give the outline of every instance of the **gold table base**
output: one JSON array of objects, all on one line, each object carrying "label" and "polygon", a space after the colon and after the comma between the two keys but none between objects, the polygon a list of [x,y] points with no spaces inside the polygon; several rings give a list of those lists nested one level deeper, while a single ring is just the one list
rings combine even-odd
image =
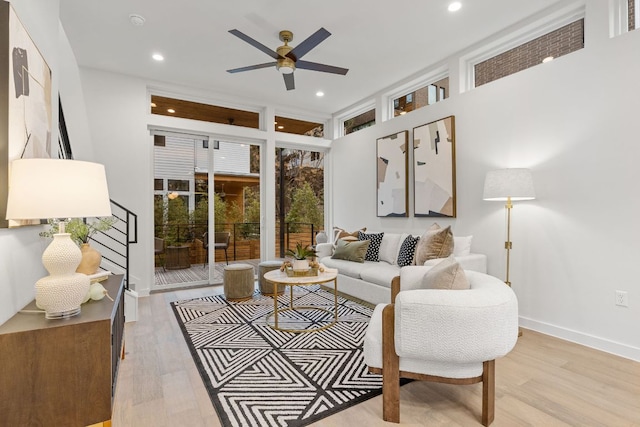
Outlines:
[{"label": "gold table base", "polygon": [[[334,325],[338,319],[338,304],[337,273],[329,274],[325,273],[312,277],[291,277],[277,270],[266,272],[264,277],[267,281],[272,282],[274,291],[271,296],[274,300],[274,311],[266,317],[266,321],[268,326],[276,330],[293,333],[297,333],[316,332],[324,330]],[[318,327],[301,329],[293,329],[283,328],[279,326],[278,315],[286,311],[314,310],[332,314],[330,310],[321,307],[313,306],[294,306],[293,301],[293,290],[294,286],[308,286],[330,282],[333,281],[334,299],[333,322]],[[278,293],[278,285],[283,285],[289,287],[290,298],[288,307],[284,308],[279,308]],[[273,325],[268,321],[273,317]]]}]

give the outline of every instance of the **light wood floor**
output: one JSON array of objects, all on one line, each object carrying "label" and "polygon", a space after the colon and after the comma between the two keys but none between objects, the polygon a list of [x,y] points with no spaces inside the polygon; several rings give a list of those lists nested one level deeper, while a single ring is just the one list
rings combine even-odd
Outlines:
[{"label": "light wood floor", "polygon": [[[640,426],[640,363],[635,362],[524,329],[514,350],[507,356],[496,361],[496,417],[493,426]],[[113,427],[134,427],[221,426],[169,305],[170,301],[193,298],[222,292],[221,287],[182,290],[156,294],[139,300],[139,321],[126,324],[126,358],[121,362],[114,405]],[[415,382],[401,387],[401,426],[480,426],[481,385],[460,386]],[[393,426],[381,420],[381,395],[313,424],[317,427],[344,426]]]}]

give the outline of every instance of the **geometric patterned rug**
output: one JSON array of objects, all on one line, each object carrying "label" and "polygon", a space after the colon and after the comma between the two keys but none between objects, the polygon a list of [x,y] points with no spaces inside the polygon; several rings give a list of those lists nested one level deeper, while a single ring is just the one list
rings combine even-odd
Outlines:
[{"label": "geometric patterned rug", "polygon": [[[382,393],[382,376],[370,374],[364,364],[362,347],[364,335],[373,310],[354,301],[338,296],[338,323],[319,332],[292,333],[275,330],[266,324],[266,319],[273,311],[273,299],[256,292],[252,300],[241,302],[229,302],[221,295],[174,302],[172,307],[210,397],[223,426],[305,426]],[[289,304],[289,289],[293,289],[294,305],[318,306],[330,310],[331,315],[316,310],[284,312],[279,315],[279,326],[289,328],[317,327],[333,320],[333,292],[314,286],[287,287],[287,292],[277,299],[283,307]]]}]

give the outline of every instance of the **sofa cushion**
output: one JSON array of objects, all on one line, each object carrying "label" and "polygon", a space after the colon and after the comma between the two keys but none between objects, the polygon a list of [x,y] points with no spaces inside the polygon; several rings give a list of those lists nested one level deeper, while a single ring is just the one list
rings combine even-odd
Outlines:
[{"label": "sofa cushion", "polygon": [[471,252],[471,244],[473,236],[471,235],[469,236],[454,236],[454,242],[453,255],[457,257],[468,256]]},{"label": "sofa cushion", "polygon": [[338,269],[339,274],[359,279],[361,276],[361,272],[371,267],[372,262],[365,262],[361,263],[329,257],[326,257],[320,260],[325,267]]},{"label": "sofa cushion", "polygon": [[346,239],[349,240],[357,240],[359,231],[365,232],[366,231],[366,227],[364,227],[359,230],[353,231],[354,232],[349,232],[344,229],[338,227],[334,227],[334,236],[332,241],[335,245],[338,241],[338,240],[351,237],[355,238],[353,239]]},{"label": "sofa cushion", "polygon": [[401,267],[412,265],[415,253],[416,247],[420,238],[408,235],[401,244],[400,249],[398,253],[397,260],[396,264]]},{"label": "sofa cushion", "polygon": [[383,237],[379,252],[379,261],[383,261],[392,264],[396,264],[399,247],[401,243],[401,234],[395,233],[385,233]]},{"label": "sofa cushion", "polygon": [[386,287],[390,288],[392,279],[395,277],[400,275],[400,267],[383,262],[373,263],[375,262],[365,262],[366,268],[361,271],[360,276],[362,280]]},{"label": "sofa cushion", "polygon": [[331,258],[350,261],[359,263],[363,263],[365,259],[365,256],[370,245],[370,241],[366,240],[363,241],[347,242],[343,240],[339,240],[337,244],[334,252]]},{"label": "sofa cushion", "polygon": [[441,228],[435,224],[420,238],[416,248],[415,259],[415,265],[423,265],[425,261],[435,258],[445,258],[453,253],[454,242],[451,227]]},{"label": "sofa cushion", "polygon": [[363,241],[368,241],[370,242],[364,259],[368,261],[379,262],[379,252],[383,237],[385,233],[373,233],[367,234],[360,231],[358,234],[358,240]]},{"label": "sofa cushion", "polygon": [[427,271],[422,280],[422,284],[425,289],[436,289],[461,290],[470,288],[470,284],[463,269],[453,256],[453,254],[438,263],[429,270]]}]

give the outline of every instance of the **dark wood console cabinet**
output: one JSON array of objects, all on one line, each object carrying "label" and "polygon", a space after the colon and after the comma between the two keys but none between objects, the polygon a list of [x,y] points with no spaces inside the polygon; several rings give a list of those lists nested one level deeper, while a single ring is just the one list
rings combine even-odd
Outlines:
[{"label": "dark wood console cabinet", "polygon": [[[102,283],[114,301],[106,297],[99,301],[91,301],[82,305],[80,314],[72,318],[60,320],[47,320],[43,313],[18,313],[0,327],[0,426],[30,426],[41,425],[78,427],[101,423],[110,424],[117,371],[123,346],[124,322],[124,296],[122,275],[112,275]],[[31,302],[23,310],[36,310],[35,302]]]}]

